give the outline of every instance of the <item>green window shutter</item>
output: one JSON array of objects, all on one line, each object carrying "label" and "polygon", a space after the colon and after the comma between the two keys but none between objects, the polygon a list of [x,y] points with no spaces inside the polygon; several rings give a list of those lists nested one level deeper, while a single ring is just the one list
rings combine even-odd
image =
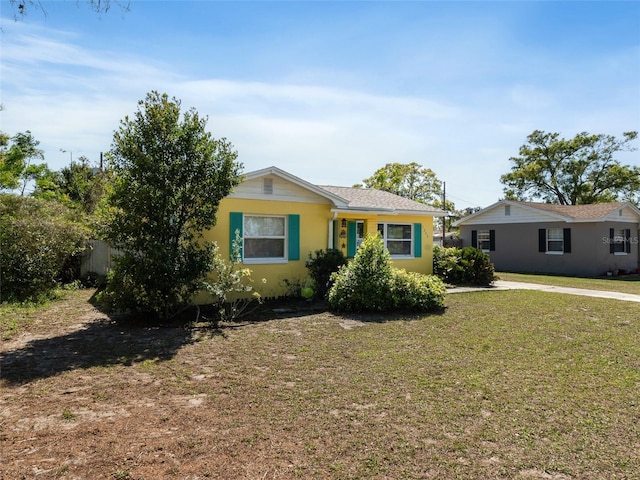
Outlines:
[{"label": "green window shutter", "polygon": [[289,214],[288,217],[288,260],[291,261],[300,260],[300,215],[296,214]]},{"label": "green window shutter", "polygon": [[418,258],[422,257],[422,223],[414,223],[414,257]]},{"label": "green window shutter", "polygon": [[495,246],[495,230],[493,229],[491,230],[490,231],[490,251],[495,251],[496,247]]},{"label": "green window shutter", "polygon": [[[231,260],[234,260],[233,256],[234,252],[234,243],[236,239],[236,232],[242,240],[243,232],[243,212],[230,212],[230,241],[229,245],[230,249],[230,256]],[[240,243],[240,258],[242,258],[242,243]]]},{"label": "green window shutter", "polygon": [[[471,247],[476,248],[478,248],[477,235],[477,230],[472,230],[471,233]],[[443,244],[444,246],[444,241]]]},{"label": "green window shutter", "polygon": [[355,256],[356,250],[356,235],[357,233],[356,222],[348,222],[347,227],[347,257],[352,258]]},{"label": "green window shutter", "polygon": [[630,229],[626,229],[625,232],[625,251],[627,254],[631,253],[631,231]]},{"label": "green window shutter", "polygon": [[569,228],[564,228],[563,231],[563,237],[564,253],[571,253],[571,229]]}]

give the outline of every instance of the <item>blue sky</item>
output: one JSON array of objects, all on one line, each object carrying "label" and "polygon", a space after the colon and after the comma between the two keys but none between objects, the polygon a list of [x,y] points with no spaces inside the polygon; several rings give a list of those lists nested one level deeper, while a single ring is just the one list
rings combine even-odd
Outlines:
[{"label": "blue sky", "polygon": [[[94,14],[83,1],[42,2],[46,15],[33,7],[23,20],[13,21],[13,9],[6,0],[1,3],[1,130],[11,135],[29,129],[40,142],[50,168],[58,169],[82,155],[97,163],[101,151],[108,151],[120,120],[134,112],[146,93],[154,89],[181,99],[183,105],[209,117],[208,128],[215,137],[225,137],[235,145],[246,172],[274,165],[313,183],[349,186],[358,183],[388,162],[416,162],[433,170],[447,185],[447,196],[460,208],[489,205],[504,195],[498,177],[511,169],[509,160],[534,130],[555,131],[568,138],[583,131],[621,136],[623,131],[640,130],[640,2],[453,2],[355,2],[131,1],[128,13],[113,5],[108,14]],[[618,156],[626,164],[640,165],[638,151]]]}]

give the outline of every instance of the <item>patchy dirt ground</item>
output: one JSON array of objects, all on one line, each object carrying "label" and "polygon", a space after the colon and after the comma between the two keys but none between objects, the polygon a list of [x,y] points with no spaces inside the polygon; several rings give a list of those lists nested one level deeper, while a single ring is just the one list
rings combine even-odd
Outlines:
[{"label": "patchy dirt ground", "polygon": [[[305,478],[305,474],[295,469],[301,446],[283,430],[274,440],[277,444],[257,448],[256,443],[264,443],[264,424],[245,422],[252,407],[251,398],[228,398],[244,372],[234,372],[231,359],[235,354],[222,345],[229,335],[206,325],[143,328],[115,322],[88,302],[90,291],[73,293],[77,298],[58,303],[35,319],[26,331],[2,343],[0,414],[0,479],[106,479]],[[297,316],[289,309],[277,309],[269,318]],[[276,322],[270,328],[276,332],[284,326]]]},{"label": "patchy dirt ground", "polygon": [[[455,297],[445,314],[392,318],[388,316],[342,317],[321,311],[275,309],[245,324],[214,330],[202,324],[168,327],[133,327],[113,320],[90,304],[91,291],[78,291],[29,318],[18,334],[0,344],[0,479],[108,479],[112,480],[201,479],[552,479],[633,479],[640,468],[637,391],[640,380],[637,359],[637,312],[619,302],[554,297],[553,306],[542,294],[506,292]],[[536,321],[530,325],[521,321],[533,309],[537,309]],[[494,311],[513,313],[496,320]],[[576,368],[571,352],[586,368]],[[557,310],[574,313],[559,318]]]}]

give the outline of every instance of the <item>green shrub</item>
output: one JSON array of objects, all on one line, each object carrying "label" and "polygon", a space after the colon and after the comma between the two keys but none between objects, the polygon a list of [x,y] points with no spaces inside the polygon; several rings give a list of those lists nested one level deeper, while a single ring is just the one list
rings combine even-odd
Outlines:
[{"label": "green shrub", "polygon": [[394,270],[392,290],[394,302],[394,307],[399,310],[417,311],[424,312],[444,308],[444,302],[446,294],[446,286],[439,278],[433,275],[426,275],[415,272],[406,272],[404,269],[400,270]]},{"label": "green shrub", "polygon": [[481,250],[473,247],[457,248],[443,248],[438,246],[434,246],[433,255],[434,269],[434,273],[448,284],[485,286],[490,285],[495,279],[495,271],[489,256]]},{"label": "green shrub", "polygon": [[325,298],[333,283],[331,279],[332,275],[339,270],[340,267],[347,264],[347,259],[341,250],[333,249],[327,249],[326,251],[321,249],[312,254],[310,253],[305,265],[315,286],[315,293],[318,297]]},{"label": "green shrub", "polygon": [[389,254],[379,236],[368,236],[364,240],[352,262],[340,268],[334,276],[335,282],[329,291],[328,299],[331,307],[339,311],[356,312],[400,310],[407,311],[427,311],[443,307],[446,290],[444,283],[436,277],[393,268]]},{"label": "green shrub", "polygon": [[71,267],[77,264],[85,243],[89,236],[89,232],[77,218],[77,214],[57,202],[10,195],[0,195],[0,268],[2,283],[2,300],[35,301],[48,296],[64,281],[74,281]]},{"label": "green shrub", "polygon": [[334,277],[334,283],[329,292],[328,298],[330,306],[336,310],[356,312],[367,311],[387,311],[393,306],[392,289],[392,269],[389,253],[384,249],[384,245],[379,236],[367,236],[363,241],[354,258],[351,262],[340,268]]}]

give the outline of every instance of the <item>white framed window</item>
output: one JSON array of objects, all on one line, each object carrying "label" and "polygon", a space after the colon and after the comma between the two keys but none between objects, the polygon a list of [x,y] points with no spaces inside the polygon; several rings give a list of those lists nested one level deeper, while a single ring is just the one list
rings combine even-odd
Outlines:
[{"label": "white framed window", "polygon": [[243,220],[243,258],[246,263],[277,263],[286,262],[287,258],[287,221],[286,216],[248,215],[244,215]]},{"label": "white framed window", "polygon": [[617,255],[626,255],[627,253],[625,233],[625,229],[615,229],[613,237],[613,253]]},{"label": "white framed window", "polygon": [[385,247],[389,252],[392,257],[413,257],[413,240],[414,238],[413,225],[411,224],[378,223],[378,230],[384,242]]},{"label": "white framed window", "polygon": [[555,254],[562,254],[564,251],[564,232],[563,228],[550,228],[546,230],[547,234],[546,239],[546,253]]},{"label": "white framed window", "polygon": [[490,230],[477,230],[477,243],[476,248],[480,249],[485,252],[489,252],[491,247],[491,239]]}]

